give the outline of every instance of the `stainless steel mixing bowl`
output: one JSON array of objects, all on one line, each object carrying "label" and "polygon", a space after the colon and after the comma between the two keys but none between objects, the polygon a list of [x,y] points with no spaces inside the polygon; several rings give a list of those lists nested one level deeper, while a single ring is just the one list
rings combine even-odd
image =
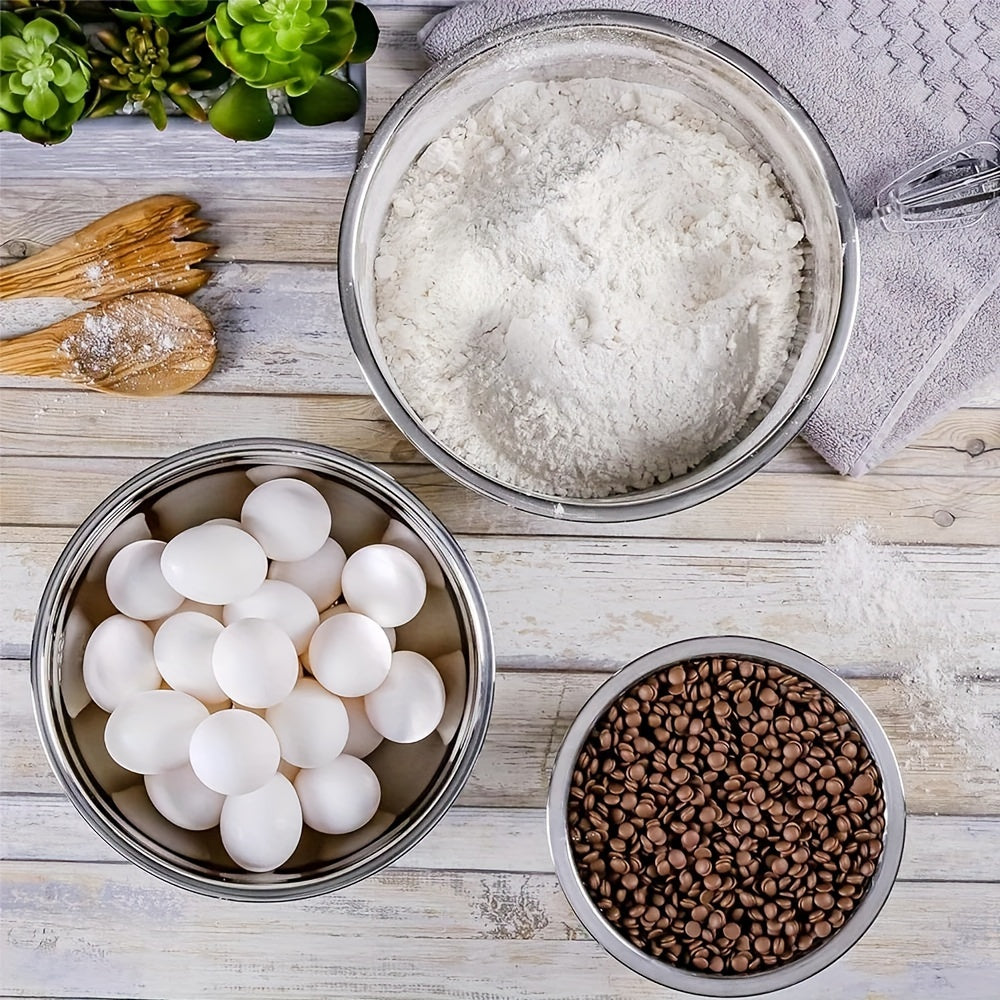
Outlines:
[{"label": "stainless steel mixing bowl", "polygon": [[[72,803],[94,830],[125,858],[170,883],[203,894],[239,900],[276,901],[308,897],[347,886],[374,873],[400,857],[433,828],[463,788],[483,743],[491,711],[495,668],[491,632],[482,594],[464,553],[442,524],[408,491],[372,465],[327,447],[282,439],[242,439],[198,447],[146,468],[110,495],[84,521],[61,554],[44,589],[34,631],[31,658],[31,678],[36,721],[49,762]],[[104,572],[116,550],[138,537],[166,538],[213,517],[237,517],[243,500],[256,483],[247,472],[275,465],[316,485],[336,509],[335,533],[348,552],[379,539],[392,517],[413,531],[440,567],[444,586],[430,587],[424,608],[413,622],[397,630],[400,648],[416,648],[430,657],[446,656],[451,667],[446,678],[448,731],[407,746],[385,742],[366,759],[383,781],[381,812],[362,830],[342,837],[325,837],[305,829],[297,852],[275,873],[255,874],[238,869],[225,855],[217,829],[195,834],[170,825],[152,809],[139,776],[119,768],[104,750],[103,733],[107,716],[89,698],[81,681],[84,642],[98,623],[115,612],[104,589]]]},{"label": "stainless steel mixing bowl", "polygon": [[[610,522],[641,519],[687,508],[729,489],[763,466],[795,437],[830,385],[842,359],[854,318],[858,283],[857,235],[854,215],[842,175],[822,135],[793,97],[748,57],[717,40],[681,24],[647,16],[609,11],[586,11],[540,17],[483,38],[432,69],[397,102],[378,127],[350,187],[341,226],[339,268],[341,301],[351,342],[372,391],[397,426],[426,457],[451,476],[480,493],[526,511],[583,521]],[[804,286],[791,356],[781,379],[737,436],[686,474],[646,489],[597,500],[530,493],[499,481],[471,466],[431,433],[400,391],[381,348],[376,320],[374,262],[395,189],[405,171],[427,146],[508,83],[571,78],[605,77],[660,86],[686,94],[733,125],[772,167],[805,229],[807,243]]]},{"label": "stainless steel mixing bowl", "polygon": [[[876,717],[853,688],[821,663],[789,647],[757,638],[737,636],[717,636],[683,640],[652,651],[622,668],[597,689],[575,718],[563,740],[554,763],[547,802],[547,834],[558,880],[574,911],[589,932],[614,958],[654,982],[690,993],[713,997],[741,997],[768,993],[794,985],[821,971],[848,951],[870,927],[889,896],[900,866],[905,836],[905,804],[901,777],[892,748]],[[645,678],[674,664],[714,657],[748,659],[778,666],[805,677],[828,694],[849,714],[880,772],[884,805],[883,847],[868,892],[846,921],[834,934],[799,958],[760,972],[724,976],[684,969],[643,952],[619,933],[604,917],[578,875],[568,829],[569,794],[578,757],[596,723],[623,694]]]}]

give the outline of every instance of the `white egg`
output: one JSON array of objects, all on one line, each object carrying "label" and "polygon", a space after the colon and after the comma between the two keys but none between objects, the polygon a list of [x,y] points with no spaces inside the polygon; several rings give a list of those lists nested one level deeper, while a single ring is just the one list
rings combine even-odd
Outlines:
[{"label": "white egg", "polygon": [[279,702],[291,692],[299,676],[299,664],[294,645],[285,631],[273,622],[259,618],[244,618],[225,626],[213,649],[212,658],[213,671],[220,687],[233,702],[253,708],[265,709]]},{"label": "white egg", "polygon": [[414,743],[427,737],[441,722],[446,700],[444,683],[433,663],[419,653],[408,651],[400,651],[393,654],[390,670],[384,682],[364,698],[366,713],[373,727],[387,739],[399,743]]},{"label": "white egg", "polygon": [[243,526],[239,520],[233,518],[223,517],[218,517],[202,522],[207,525],[221,524],[233,527],[243,531]]},{"label": "white egg", "polygon": [[157,774],[144,775],[145,787],[151,801],[161,815],[175,825],[190,831],[206,830],[218,825],[225,796],[208,788],[198,778],[187,762],[181,767]]},{"label": "white egg", "polygon": [[224,795],[241,795],[261,787],[276,773],[280,759],[280,751],[277,736],[264,719],[253,713],[234,708],[212,714],[196,728],[190,742],[190,764],[199,780],[209,788]]},{"label": "white egg", "polygon": [[295,779],[295,789],[298,794],[305,823],[319,833],[334,834],[349,833],[365,825],[376,814],[381,796],[381,789],[375,773],[364,761],[342,754],[334,760],[320,767],[301,770]]},{"label": "white egg", "polygon": [[406,623],[417,615],[425,600],[427,587],[423,572],[414,557],[397,546],[379,543],[359,549],[348,558],[342,574],[342,587],[345,600],[354,610],[371,618],[381,625],[395,627]]},{"label": "white egg", "polygon": [[282,561],[297,561],[306,559],[319,551],[330,534],[332,515],[326,500],[314,487],[297,479],[282,478],[267,481],[256,487],[247,498],[241,510],[241,522],[245,530],[256,538],[269,558]]},{"label": "white egg", "polygon": [[257,591],[247,597],[227,605],[223,608],[223,622],[227,625],[246,618],[266,619],[276,624],[292,639],[297,656],[306,650],[312,635],[319,623],[319,614],[313,601],[303,590],[286,581],[265,579]]},{"label": "white egg", "polygon": [[246,870],[256,872],[269,872],[279,867],[294,853],[302,833],[302,810],[294,788],[287,778],[276,773],[266,784],[250,793],[229,796],[222,807],[220,829],[223,845],[234,862]]},{"label": "white egg", "polygon": [[[357,613],[345,602],[326,609],[320,616],[321,623],[329,618],[340,614],[351,613]],[[395,628],[383,626],[383,630],[389,640],[391,646],[395,651],[397,634]]]},{"label": "white egg", "polygon": [[264,551],[254,538],[244,531],[224,524],[196,525],[183,531],[168,542],[161,557],[161,568],[168,584],[190,600],[212,605],[224,605],[248,596],[256,590],[266,577],[268,565]]},{"label": "white egg", "polygon": [[342,702],[348,715],[348,738],[342,752],[351,756],[362,758],[366,757],[380,745],[384,738],[371,724],[365,711],[363,697],[357,698],[343,698]]},{"label": "white egg", "polygon": [[343,751],[348,735],[348,715],[341,699],[328,691],[312,678],[302,678],[285,699],[267,710],[265,718],[278,736],[282,759],[298,767],[316,767],[335,758]]},{"label": "white egg", "polygon": [[199,612],[179,612],[162,622],[153,640],[153,653],[156,664],[164,680],[173,688],[191,695],[208,705],[215,705],[227,700],[227,695],[218,684],[213,669],[212,654],[216,641],[223,631],[223,625],[215,619]]},{"label": "white egg", "polygon": [[105,578],[105,585],[110,600],[117,610],[130,617],[146,621],[158,619],[176,610],[184,599],[164,578],[159,564],[166,542],[151,539],[132,542],[117,552],[108,567]]},{"label": "white egg", "polygon": [[349,612],[330,617],[315,630],[308,649],[308,658],[311,672],[324,687],[335,694],[347,697],[355,697],[366,694],[379,686],[388,675],[392,654],[390,643],[381,627],[371,619],[361,614]]},{"label": "white egg", "polygon": [[161,687],[162,679],[156,666],[153,653],[153,633],[147,625],[122,615],[115,615],[101,622],[90,637],[85,648],[83,660],[83,680],[89,694],[95,703],[107,712],[111,712],[130,696],[145,691],[152,691]]},{"label": "white egg", "polygon": [[319,551],[305,559],[292,562],[272,561],[268,573],[269,579],[284,581],[294,585],[307,593],[319,612],[328,608],[341,596],[341,574],[347,557],[343,549],[336,540],[328,537]]},{"label": "white egg", "polygon": [[441,565],[428,547],[412,529],[396,519],[391,519],[381,540],[383,543],[397,546],[412,555],[419,564],[429,586],[440,588],[446,586]]},{"label": "white egg", "polygon": [[207,708],[196,699],[182,692],[165,689],[137,693],[124,701],[110,714],[105,731],[105,744],[110,756],[123,767],[140,774],[154,774],[182,767],[188,760],[192,734],[209,715]]}]

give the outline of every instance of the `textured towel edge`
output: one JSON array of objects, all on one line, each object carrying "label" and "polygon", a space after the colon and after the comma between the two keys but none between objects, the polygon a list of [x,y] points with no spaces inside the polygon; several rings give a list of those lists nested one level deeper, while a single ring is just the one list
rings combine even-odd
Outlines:
[{"label": "textured towel edge", "polygon": [[[925,359],[920,369],[886,414],[881,424],[862,453],[848,471],[849,475],[857,477],[867,473],[886,457],[887,445],[891,440],[893,430],[898,427],[902,417],[931,375],[954,345],[957,339],[973,319],[1000,288],[1000,265],[985,282],[977,293],[964,307],[941,342]],[[928,415],[928,423],[941,417],[943,408]],[[990,373],[984,373],[983,379],[988,378]]]}]

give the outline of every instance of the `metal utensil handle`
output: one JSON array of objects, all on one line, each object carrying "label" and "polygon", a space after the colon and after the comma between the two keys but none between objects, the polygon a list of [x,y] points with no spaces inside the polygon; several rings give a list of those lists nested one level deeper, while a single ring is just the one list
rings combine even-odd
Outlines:
[{"label": "metal utensil handle", "polygon": [[[913,210],[929,211],[936,208],[944,209],[1000,197],[1000,164],[986,170],[922,187],[914,187],[899,197],[900,204]],[[984,185],[994,185],[982,191],[977,190],[955,199],[948,199],[946,196],[974,188],[978,189]]]}]

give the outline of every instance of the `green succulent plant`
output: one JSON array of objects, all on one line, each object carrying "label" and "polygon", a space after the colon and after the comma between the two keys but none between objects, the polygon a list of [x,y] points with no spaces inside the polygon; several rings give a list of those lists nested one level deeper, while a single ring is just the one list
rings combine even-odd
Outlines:
[{"label": "green succulent plant", "polygon": [[361,62],[370,57],[378,41],[378,26],[366,5],[348,0],[222,0],[206,28],[207,41],[219,60],[245,82],[245,86],[231,88],[213,107],[208,117],[217,131],[234,139],[257,138],[267,115],[263,102],[252,90],[282,90],[287,95],[293,116],[303,124],[318,125],[349,118],[360,106],[360,96],[351,83],[332,75],[349,60]]},{"label": "green succulent plant", "polygon": [[130,101],[140,105],[159,131],[167,125],[165,100],[169,100],[193,120],[207,121],[207,111],[191,93],[193,89],[206,91],[229,79],[230,73],[217,62],[205,43],[204,30],[186,35],[176,35],[144,14],[137,22],[97,32],[97,37],[107,51],[94,53],[93,64],[101,95],[90,117],[100,117],[113,114]]},{"label": "green succulent plant", "polygon": [[71,37],[78,31],[75,23],[52,12],[24,20],[8,10],[0,13],[0,131],[15,132],[34,142],[52,144],[64,141],[71,134],[72,126],[83,114],[91,79],[90,63],[85,48]]}]

